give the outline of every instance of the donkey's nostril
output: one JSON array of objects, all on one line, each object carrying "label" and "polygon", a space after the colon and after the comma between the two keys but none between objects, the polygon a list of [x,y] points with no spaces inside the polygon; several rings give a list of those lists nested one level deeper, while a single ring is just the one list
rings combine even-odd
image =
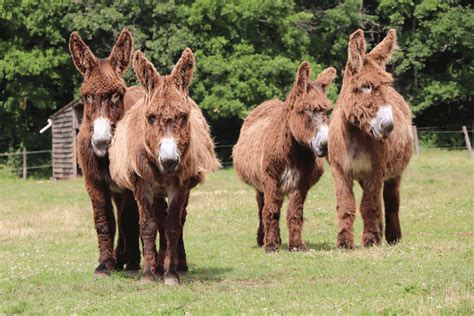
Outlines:
[{"label": "donkey's nostril", "polygon": [[381,122],[381,127],[385,135],[387,135],[392,132],[393,128],[394,128],[394,124],[392,120],[385,120]]},{"label": "donkey's nostril", "polygon": [[320,143],[320,147],[323,149],[327,149],[328,143],[328,141],[326,140],[322,140]]},{"label": "donkey's nostril", "polygon": [[111,142],[111,139],[109,138],[99,138],[97,139],[93,139],[93,143],[96,148],[105,148],[109,146]]},{"label": "donkey's nostril", "polygon": [[171,171],[175,169],[178,164],[179,160],[178,158],[163,158],[165,159],[160,159],[160,162],[164,170],[165,169],[167,171]]}]

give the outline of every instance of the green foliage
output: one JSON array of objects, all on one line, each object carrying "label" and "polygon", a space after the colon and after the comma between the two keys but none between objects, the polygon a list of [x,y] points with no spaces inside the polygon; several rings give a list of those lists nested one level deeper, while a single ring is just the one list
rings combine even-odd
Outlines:
[{"label": "green foliage", "polygon": [[[363,1],[359,0],[329,1],[285,0],[270,1],[238,0],[156,1],[36,1],[0,0],[0,122],[0,152],[12,147],[17,148],[22,144],[31,149],[49,147],[49,136],[37,134],[48,116],[72,99],[77,98],[81,77],[72,64],[67,47],[69,34],[77,30],[99,58],[107,57],[121,29],[127,27],[133,32],[136,49],[142,49],[162,73],[168,73],[185,47],[191,47],[196,54],[197,69],[190,93],[215,125],[245,117],[248,111],[266,99],[285,97],[291,86],[297,66],[304,60],[310,61],[315,74],[325,67],[335,66],[341,75],[347,56],[347,38],[358,27],[365,29],[370,48],[382,39],[388,29],[393,27],[398,30],[400,50],[395,56],[391,69],[395,75],[397,87],[412,105],[418,126],[451,123],[470,123],[474,80],[474,14],[468,1],[454,0],[401,0]],[[130,70],[125,75],[128,84],[136,84],[134,72]],[[330,99],[336,100],[337,88],[330,89]]]}]

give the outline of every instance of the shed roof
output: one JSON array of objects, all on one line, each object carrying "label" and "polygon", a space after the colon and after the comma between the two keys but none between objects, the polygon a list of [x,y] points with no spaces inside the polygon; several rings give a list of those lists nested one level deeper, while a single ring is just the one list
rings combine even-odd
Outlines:
[{"label": "shed roof", "polygon": [[83,106],[83,104],[82,99],[76,99],[78,100],[73,100],[68,103],[57,111],[51,115],[50,114],[49,118],[53,119],[60,114],[64,112],[67,108],[71,107],[75,108],[79,106]]}]

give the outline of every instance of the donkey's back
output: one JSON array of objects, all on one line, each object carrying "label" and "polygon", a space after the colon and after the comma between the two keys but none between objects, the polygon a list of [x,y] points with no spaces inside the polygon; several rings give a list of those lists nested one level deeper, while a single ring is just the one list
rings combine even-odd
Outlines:
[{"label": "donkey's back", "polygon": [[233,150],[234,166],[238,175],[244,182],[260,191],[264,191],[261,186],[263,170],[263,162],[267,151],[273,148],[272,131],[276,129],[283,120],[284,102],[277,100],[270,100],[261,104],[251,111],[245,120],[241,129],[239,139]]}]

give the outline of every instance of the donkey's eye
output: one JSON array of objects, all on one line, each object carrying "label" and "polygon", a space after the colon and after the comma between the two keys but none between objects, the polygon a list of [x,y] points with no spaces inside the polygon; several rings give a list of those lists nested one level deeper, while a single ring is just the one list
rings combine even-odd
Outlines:
[{"label": "donkey's eye", "polygon": [[148,116],[148,120],[150,124],[154,125],[156,123],[157,119],[156,115],[152,114]]},{"label": "donkey's eye", "polygon": [[304,113],[311,117],[313,117],[316,112],[314,111],[316,110],[306,109],[305,108]]},{"label": "donkey's eye", "polygon": [[363,93],[371,93],[372,91],[372,85],[370,84],[365,84],[360,87],[360,91]]},{"label": "donkey's eye", "polygon": [[178,123],[181,124],[187,119],[187,118],[186,114],[183,114],[179,116],[178,119]]},{"label": "donkey's eye", "polygon": [[121,95],[119,94],[121,93],[116,93],[112,94],[111,98],[111,102],[114,103],[115,103],[119,100]]},{"label": "donkey's eye", "polygon": [[93,100],[93,99],[92,95],[85,95],[85,98],[88,103],[92,104]]}]

